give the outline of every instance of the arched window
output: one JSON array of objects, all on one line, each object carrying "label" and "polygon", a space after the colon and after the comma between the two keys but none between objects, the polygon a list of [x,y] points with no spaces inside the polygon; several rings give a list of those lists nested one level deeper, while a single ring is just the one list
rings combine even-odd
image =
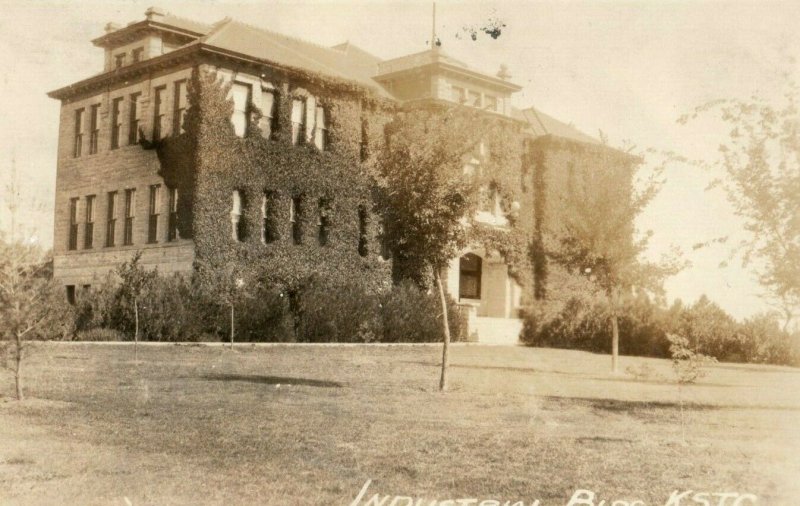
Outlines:
[{"label": "arched window", "polygon": [[479,256],[472,253],[468,253],[460,258],[459,267],[460,271],[459,282],[459,299],[481,299],[482,260]]},{"label": "arched window", "polygon": [[242,198],[241,193],[237,190],[232,191],[232,208],[231,213],[232,239],[235,241],[242,241],[241,227],[242,219],[241,221],[242,207]]}]

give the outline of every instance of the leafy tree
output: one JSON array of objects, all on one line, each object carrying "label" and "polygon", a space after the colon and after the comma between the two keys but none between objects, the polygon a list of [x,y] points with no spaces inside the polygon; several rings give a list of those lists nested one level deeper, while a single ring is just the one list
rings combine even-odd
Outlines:
[{"label": "leafy tree", "polygon": [[142,267],[140,263],[141,257],[141,251],[137,251],[134,255],[131,260],[124,262],[116,268],[116,273],[119,277],[121,282],[118,295],[122,301],[126,301],[130,304],[134,314],[134,350],[135,360],[138,360],[139,320],[139,305],[142,295],[148,287],[154,283],[158,275],[155,269],[149,270]]},{"label": "leafy tree", "polygon": [[[439,390],[446,390],[450,328],[447,315],[447,303],[440,274],[452,259],[467,245],[466,225],[474,205],[474,185],[463,174],[463,156],[477,145],[479,132],[474,117],[452,108],[431,107],[412,110],[400,114],[387,128],[387,143],[377,160],[378,176],[385,201],[386,240],[394,255],[394,261],[399,266],[415,265],[409,272],[428,272],[432,275],[440,300],[444,339]],[[423,285],[425,280],[419,277],[415,281]]]},{"label": "leafy tree", "polygon": [[553,237],[547,255],[563,267],[588,277],[605,298],[612,331],[612,372],[618,372],[619,339],[619,320],[623,299],[639,291],[661,292],[664,277],[678,271],[682,267],[676,256],[655,263],[643,259],[651,232],[637,236],[635,220],[658,192],[662,183],[660,179],[661,166],[647,178],[637,183],[638,189],[634,189],[634,178],[642,162],[641,158],[612,149],[605,145],[582,155],[569,169],[566,182],[561,189],[554,189],[562,205],[560,217],[549,227],[548,234]]},{"label": "leafy tree", "polygon": [[53,288],[51,278],[52,268],[39,247],[33,244],[13,243],[5,242],[0,236],[0,335],[4,343],[3,347],[8,353],[5,362],[14,375],[15,383],[15,395],[18,400],[23,400],[22,366],[27,340],[43,336],[46,329],[52,329],[69,318],[63,318],[63,294]]},{"label": "leafy tree", "polygon": [[684,404],[682,390],[683,386],[695,383],[697,379],[705,376],[707,372],[704,367],[709,364],[716,363],[716,359],[694,351],[690,348],[688,339],[679,335],[668,334],[668,338],[671,344],[670,349],[672,359],[673,371],[677,379],[680,408],[682,439],[686,444],[685,431]]},{"label": "leafy tree", "polygon": [[684,115],[678,120],[684,123],[702,114],[717,114],[730,128],[728,137],[719,145],[719,157],[714,164],[721,176],[711,184],[724,190],[737,216],[742,217],[747,237],[735,248],[734,253],[741,253],[744,266],[754,266],[760,283],[773,303],[781,309],[784,323],[783,329],[788,330],[792,321],[800,314],[800,108],[800,90],[797,83],[787,77],[785,94],[779,103],[757,96],[744,100],[737,99],[714,101],[699,107],[691,114]]}]

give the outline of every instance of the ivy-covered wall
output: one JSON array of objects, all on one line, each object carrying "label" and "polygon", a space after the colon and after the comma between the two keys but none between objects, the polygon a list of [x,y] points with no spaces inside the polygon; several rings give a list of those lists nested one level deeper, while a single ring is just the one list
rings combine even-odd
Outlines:
[{"label": "ivy-covered wall", "polygon": [[[293,289],[314,274],[334,282],[348,280],[356,276],[374,290],[390,283],[390,263],[379,256],[379,220],[373,207],[372,184],[361,164],[368,151],[362,148],[362,137],[379,142],[383,136],[377,135],[390,112],[387,104],[378,102],[364,93],[327,84],[324,80],[276,74],[268,76],[275,89],[276,101],[273,134],[265,139],[259,125],[263,113],[251,103],[248,111],[249,125],[243,138],[235,134],[231,121],[233,102],[227,98],[231,82],[225,82],[214,67],[202,64],[196,68],[189,85],[189,109],[186,116],[185,133],[162,141],[158,147],[165,184],[179,187],[179,219],[181,236],[194,239],[196,262],[214,268],[232,262],[238,264],[255,281]],[[327,147],[322,152],[312,143],[293,145],[291,137],[291,106],[293,97],[313,95],[327,114]],[[231,216],[234,190],[241,196],[242,208],[238,226],[239,240],[233,238]],[[297,225],[289,220],[293,197],[297,205],[294,214]],[[266,223],[261,209],[266,195]],[[303,237],[296,241],[298,225]],[[325,229],[320,240],[320,225]]]}]

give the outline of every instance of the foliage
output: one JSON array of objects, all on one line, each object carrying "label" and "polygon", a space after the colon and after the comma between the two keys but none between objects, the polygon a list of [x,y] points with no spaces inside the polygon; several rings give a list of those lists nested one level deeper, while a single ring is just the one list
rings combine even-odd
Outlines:
[{"label": "foliage", "polygon": [[[434,293],[425,291],[409,280],[404,280],[389,291],[383,293],[380,297],[379,312],[382,325],[382,334],[378,339],[382,342],[441,342],[443,338],[440,321],[441,309],[438,299]],[[451,298],[448,302],[448,319],[454,340],[463,340],[464,331],[457,304]]]},{"label": "foliage", "polygon": [[677,379],[680,384],[689,384],[693,383],[698,379],[706,375],[705,366],[716,361],[713,357],[698,353],[691,349],[688,338],[672,334],[667,336],[671,344],[670,349],[672,360],[673,370]]},{"label": "foliage", "polygon": [[[390,265],[377,255],[375,247],[380,223],[373,210],[371,179],[360,167],[362,120],[368,116],[370,133],[381,126],[385,113],[383,107],[353,92],[331,91],[315,80],[297,77],[290,82],[285,74],[269,75],[276,87],[276,119],[271,137],[263,137],[260,122],[263,113],[250,103],[247,132],[243,138],[236,136],[230,119],[233,111],[232,101],[227,97],[230,86],[205,67],[193,73],[188,94],[190,105],[186,119],[186,133],[164,140],[159,147],[162,173],[168,185],[178,185],[184,207],[179,210],[179,223],[188,220],[180,217],[181,211],[192,216],[192,223],[184,237],[194,239],[196,257],[202,276],[214,272],[213,268],[202,269],[203,264],[216,268],[231,263],[236,264],[243,278],[291,293],[317,275],[330,278],[332,282],[344,282],[356,271],[375,290],[388,286]],[[328,148],[323,151],[308,143],[293,146],[291,138],[291,105],[293,97],[314,95],[328,113]],[[233,191],[239,191],[244,202],[240,222],[244,232],[237,242],[231,235],[231,204]],[[294,243],[289,213],[291,198],[302,198],[302,211],[294,215],[303,236],[302,244]],[[360,224],[358,211],[362,206],[367,212],[367,256],[359,255]],[[318,239],[322,200],[326,202],[327,240],[323,246]],[[262,214],[262,202],[266,195],[267,221]]]},{"label": "foliage", "polygon": [[587,277],[604,294],[608,317],[612,327],[611,338],[612,370],[616,372],[619,343],[619,320],[624,299],[642,291],[661,293],[663,278],[677,272],[681,267],[677,259],[665,259],[661,263],[643,259],[651,233],[636,235],[635,220],[661,188],[660,168],[654,169],[647,178],[634,184],[634,179],[643,159],[610,148],[604,145],[575,159],[569,166],[565,184],[560,188],[550,188],[562,205],[557,219],[551,219],[544,234],[546,255],[569,272]]},{"label": "foliage", "polygon": [[377,308],[378,299],[365,288],[362,283],[354,280],[339,284],[331,284],[319,279],[313,279],[299,292],[296,315],[297,321],[296,341],[301,342],[372,342],[378,340],[380,331]]},{"label": "foliage", "polygon": [[700,353],[716,357],[721,360],[732,361],[739,361],[744,359],[741,348],[741,341],[738,331],[738,326],[734,319],[721,308],[703,295],[691,306],[681,312],[679,319],[670,331],[687,338],[692,349]]},{"label": "foliage", "polygon": [[731,128],[728,138],[719,145],[719,158],[715,164],[721,175],[712,185],[723,189],[738,216],[742,218],[748,237],[738,247],[745,265],[755,266],[760,283],[783,313],[784,330],[788,330],[790,323],[800,312],[800,204],[800,109],[800,89],[795,81],[787,79],[785,94],[781,103],[773,103],[757,95],[745,100],[738,99],[715,101],[699,107],[690,115],[684,115],[679,121],[685,122],[702,114],[715,113]]},{"label": "foliage", "polygon": [[46,339],[50,337],[53,328],[60,334],[67,334],[72,331],[68,323],[68,312],[63,294],[52,281],[52,267],[51,262],[36,244],[16,242],[7,242],[0,235],[0,346],[3,358],[2,364],[11,370],[15,379],[15,395],[18,400],[22,400],[24,396],[22,381],[22,366],[27,341],[35,339]]}]

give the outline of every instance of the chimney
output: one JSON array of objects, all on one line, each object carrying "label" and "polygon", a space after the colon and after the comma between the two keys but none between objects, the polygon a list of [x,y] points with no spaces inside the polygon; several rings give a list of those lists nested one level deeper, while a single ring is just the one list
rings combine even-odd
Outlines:
[{"label": "chimney", "polygon": [[153,20],[156,18],[160,18],[165,16],[165,11],[158,7],[151,6],[145,11],[145,15],[147,20]]},{"label": "chimney", "polygon": [[106,34],[107,33],[110,33],[115,31],[119,29],[120,25],[117,24],[112,22],[108,22],[105,26],[104,30]]}]

